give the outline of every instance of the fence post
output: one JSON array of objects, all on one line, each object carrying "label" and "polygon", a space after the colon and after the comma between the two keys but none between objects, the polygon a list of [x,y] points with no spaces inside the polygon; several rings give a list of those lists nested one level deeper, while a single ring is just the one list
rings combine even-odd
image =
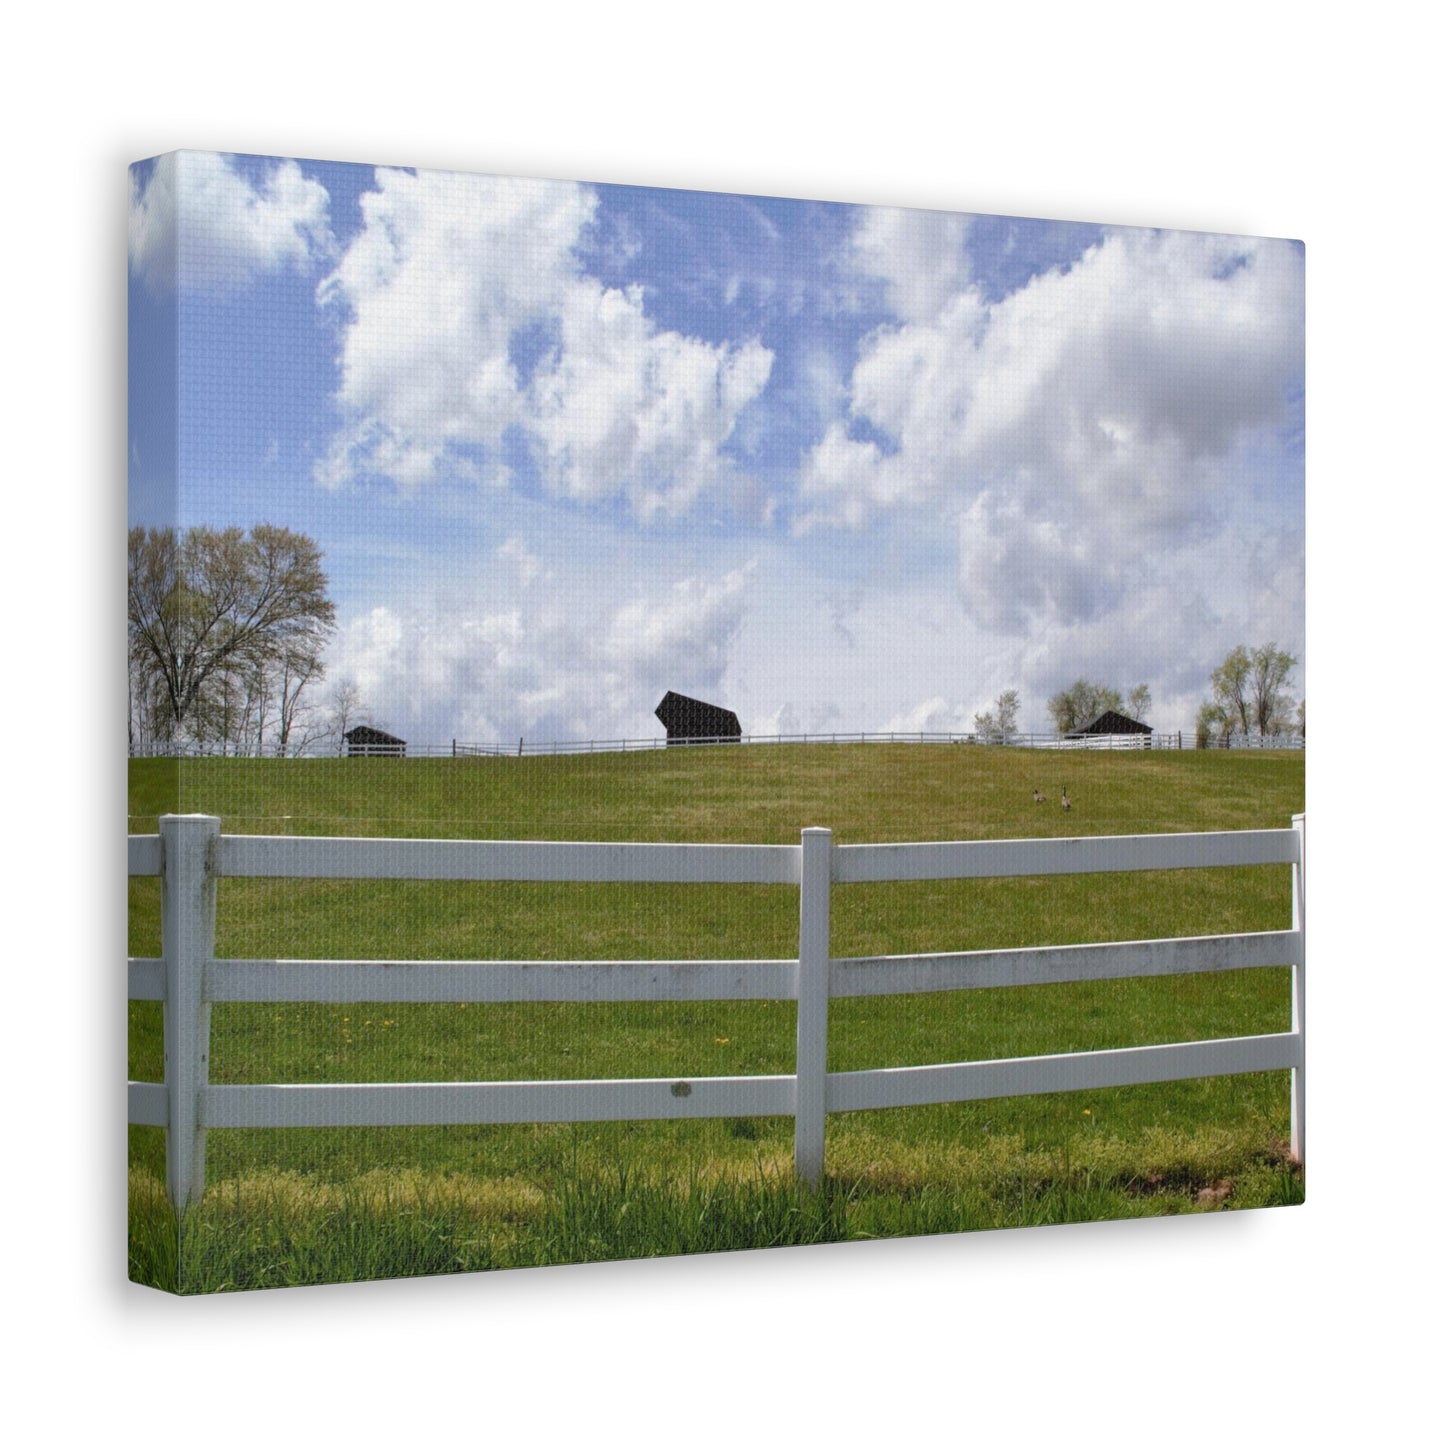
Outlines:
[{"label": "fence post", "polygon": [[167,1193],[178,1212],[202,1196],[205,1174],[205,1132],[198,1115],[200,1093],[207,1083],[210,1033],[210,1006],[205,997],[207,967],[215,949],[216,879],[211,863],[212,844],[220,832],[220,818],[203,815],[163,815],[159,820],[162,860],[162,953],[166,979],[163,1018],[165,1073],[168,1098]]},{"label": "fence post", "polygon": [[814,1187],[820,1182],[823,1168],[826,1117],[827,1051],[830,949],[831,829],[809,828],[802,831],[796,1059],[795,1134],[795,1171],[800,1180]]},{"label": "fence post", "polygon": [[1303,1058],[1305,1043],[1305,861],[1305,813],[1292,817],[1293,826],[1298,835],[1299,859],[1292,867],[1292,926],[1300,934],[1301,960],[1292,970],[1292,1031],[1299,1036],[1301,1063],[1291,1071],[1291,1153],[1296,1163],[1303,1165],[1305,1146],[1305,1072]]}]

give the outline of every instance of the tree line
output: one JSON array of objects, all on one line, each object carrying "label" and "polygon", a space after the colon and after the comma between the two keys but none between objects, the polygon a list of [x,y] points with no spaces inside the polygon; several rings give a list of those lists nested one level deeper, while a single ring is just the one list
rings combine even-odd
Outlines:
[{"label": "tree line", "polygon": [[128,614],[129,740],[133,752],[174,747],[246,755],[294,755],[312,746],[331,728],[317,694],[324,672],[321,655],[336,622],[320,551],[312,539],[283,527],[257,525],[248,534],[239,528],[131,528],[128,540]]},{"label": "tree line", "polygon": [[1305,702],[1289,695],[1285,689],[1298,660],[1272,642],[1254,649],[1241,645],[1232,650],[1211,676],[1212,697],[1201,705],[1196,718],[1196,739],[1201,748],[1218,741],[1227,746],[1237,736],[1247,740],[1252,731],[1261,739],[1291,735],[1305,736]]},{"label": "tree line", "polygon": [[[1118,690],[1110,686],[1092,683],[1082,678],[1050,698],[1048,705],[1057,737],[1064,737],[1091,723],[1104,713],[1113,710],[1142,722],[1153,705],[1148,684],[1140,684],[1129,692],[1127,703]],[[1014,742],[1020,735],[1018,726],[1019,694],[1015,688],[1000,693],[992,710],[974,715],[974,735],[980,742],[1002,744]]]},{"label": "tree line", "polygon": [[[1196,743],[1201,748],[1256,736],[1262,740],[1295,735],[1305,737],[1305,700],[1297,701],[1285,690],[1298,659],[1271,642],[1261,647],[1236,646],[1211,674],[1211,697],[1202,704],[1196,718]],[[1049,699],[1048,706],[1056,737],[1063,738],[1080,731],[1109,710],[1144,723],[1153,705],[1149,685],[1138,683],[1126,696],[1115,687],[1081,678]],[[980,742],[1008,744],[1020,737],[1018,725],[1019,693],[1013,688],[1000,693],[991,710],[974,715],[974,734]]]},{"label": "tree line", "polygon": [[1070,687],[1061,691],[1050,698],[1048,705],[1057,736],[1064,737],[1087,726],[1109,711],[1143,722],[1152,708],[1152,698],[1148,684],[1140,683],[1130,690],[1126,701],[1118,689],[1105,685],[1093,683],[1081,678]]}]

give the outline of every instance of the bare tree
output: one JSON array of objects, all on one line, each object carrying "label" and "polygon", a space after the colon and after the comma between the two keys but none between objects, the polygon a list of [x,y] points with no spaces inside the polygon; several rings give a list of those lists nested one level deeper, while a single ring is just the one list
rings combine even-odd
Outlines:
[{"label": "bare tree", "polygon": [[334,736],[338,757],[344,750],[346,733],[355,727],[372,722],[370,711],[363,700],[360,689],[354,678],[348,676],[338,680],[331,690],[329,696],[329,725],[327,729],[328,736]]},{"label": "bare tree", "polygon": [[132,529],[128,540],[128,616],[131,656],[144,681],[139,695],[150,700],[151,726],[158,741],[170,742],[189,735],[206,746],[249,750],[248,738],[260,749],[266,710],[261,679],[289,655],[313,658],[318,677],[320,652],[335,619],[319,550],[310,538],[285,528],[262,525],[245,534],[240,528]]},{"label": "bare tree", "polygon": [[323,675],[323,668],[315,649],[296,648],[285,650],[276,669],[278,714],[275,752],[280,757],[297,755],[324,730],[324,725],[318,725],[313,717],[314,710],[305,699],[308,686]]},{"label": "bare tree", "polygon": [[164,702],[154,670],[147,666],[145,657],[132,644],[128,650],[128,736],[131,753],[146,755],[157,745],[160,733],[159,719],[164,709]]},{"label": "bare tree", "polygon": [[1128,710],[1127,715],[1140,722],[1144,721],[1152,707],[1152,698],[1149,686],[1145,683],[1140,683],[1129,692],[1128,699]]}]

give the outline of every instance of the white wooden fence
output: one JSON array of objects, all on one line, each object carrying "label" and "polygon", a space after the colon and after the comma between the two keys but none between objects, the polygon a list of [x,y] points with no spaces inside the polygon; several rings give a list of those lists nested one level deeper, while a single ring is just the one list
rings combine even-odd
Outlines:
[{"label": "white wooden fence", "polygon": [[[1219,833],[834,846],[830,829],[805,828],[799,846],[453,841],[223,835],[216,816],[166,815],[157,834],[129,837],[129,873],[162,879],[162,958],[129,958],[129,998],[164,1002],[165,1083],[129,1082],[129,1120],[167,1128],[168,1193],[179,1210],[204,1190],[206,1131],[211,1128],[516,1123],[793,1115],[796,1173],[810,1184],[821,1179],[827,1113],[1130,1085],[1288,1068],[1292,1071],[1291,1152],[1302,1162],[1304,1147],[1304,814],[1289,829]],[[765,1076],[518,1082],[212,1085],[207,1080],[212,1002],[363,1002],[660,1001],[796,999],[795,1073]],[[798,958],[724,961],[398,961],[217,959],[213,954],[218,879],[260,877],[646,883],[789,884],[801,891]],[[833,1073],[826,1068],[829,998],[1182,974],[1271,966],[1292,968],[1292,1026],[1285,1033],[1034,1057]],[[830,947],[831,887],[856,883],[1259,865],[1292,865],[1293,927],[1270,932],[1053,947],[857,958],[833,958]]]}]

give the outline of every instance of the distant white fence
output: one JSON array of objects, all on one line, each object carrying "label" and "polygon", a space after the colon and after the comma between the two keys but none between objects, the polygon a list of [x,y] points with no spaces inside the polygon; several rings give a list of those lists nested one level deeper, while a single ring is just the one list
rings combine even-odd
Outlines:
[{"label": "distant white fence", "polygon": [[[546,756],[625,752],[647,752],[676,747],[706,745],[869,744],[955,744],[984,747],[1004,746],[1057,751],[1161,751],[1196,750],[1200,745],[1193,731],[1154,732],[1150,734],[1104,734],[1061,738],[1056,734],[1019,733],[1007,740],[970,733],[914,731],[872,732],[836,731],[816,733],[751,735],[671,740],[664,737],[569,740],[517,740],[517,744],[413,743],[355,748],[349,755],[421,758],[450,757],[456,758]],[[1247,749],[1303,750],[1304,737],[1289,733],[1265,736],[1214,736],[1206,745],[1210,750]],[[244,756],[217,748],[208,750],[179,742],[130,746],[131,757]],[[339,756],[333,743],[289,756]]]},{"label": "distant white fence", "polygon": [[[822,1174],[827,1113],[1119,1086],[1288,1068],[1292,1071],[1291,1151],[1302,1161],[1304,1146],[1304,814],[1289,829],[1220,833],[834,846],[830,829],[805,828],[798,846],[452,841],[222,835],[220,818],[167,814],[157,834],[129,837],[129,874],[162,879],[162,957],[129,959],[129,998],[164,1001],[165,1083],[129,1082],[129,1121],[166,1128],[168,1192],[178,1209],[204,1192],[206,1131],[213,1128],[523,1123],[793,1115],[796,1168],[799,1178],[816,1185]],[[207,1080],[212,1002],[382,1002],[457,1003],[727,1000],[797,1000],[795,1073],[786,1075],[528,1082],[213,1085]],[[649,883],[788,884],[801,891],[797,958],[717,961],[425,961],[218,959],[213,954],[218,879],[256,877]],[[827,1070],[828,1005],[833,998],[1182,974],[1277,965],[1293,969],[1292,1026],[1285,1033],[1034,1057],[833,1073]],[[1053,947],[853,958],[831,956],[831,888],[857,883],[1260,865],[1292,865],[1293,927],[1257,933]]]},{"label": "distant white fence", "polygon": [[[1196,750],[1201,746],[1195,733],[1176,730],[1167,732],[1104,734],[1062,737],[1054,733],[1017,733],[1007,738],[967,732],[900,731],[880,732],[839,731],[791,734],[767,734],[669,740],[665,738],[530,741],[520,737],[515,747],[505,744],[469,744],[453,741],[450,746],[422,745],[408,749],[411,756],[494,757],[644,751],[695,745],[877,744],[955,744],[984,747],[1004,746],[1055,751],[1162,751]],[[1304,738],[1296,732],[1266,735],[1215,735],[1204,745],[1211,750],[1246,749],[1303,750]]]}]

